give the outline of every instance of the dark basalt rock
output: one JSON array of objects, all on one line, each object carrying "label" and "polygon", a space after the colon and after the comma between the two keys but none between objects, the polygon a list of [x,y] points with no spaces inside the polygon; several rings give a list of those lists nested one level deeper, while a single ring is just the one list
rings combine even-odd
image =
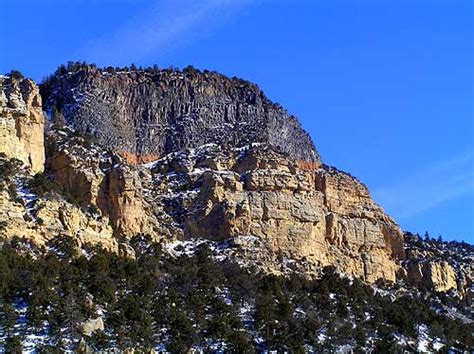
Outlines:
[{"label": "dark basalt rock", "polygon": [[183,71],[163,70],[104,71],[93,66],[83,66],[72,72],[58,72],[41,85],[41,89],[45,110],[50,112],[55,108],[61,112],[71,127],[93,137],[95,141],[107,147],[139,155],[162,155],[185,148],[193,148],[209,143],[214,143],[230,147],[238,147],[253,143],[264,143],[298,160],[319,163],[320,157],[310,137],[302,128],[296,117],[290,115],[279,105],[271,102],[255,84],[235,78],[231,79],[220,74],[189,69]]}]

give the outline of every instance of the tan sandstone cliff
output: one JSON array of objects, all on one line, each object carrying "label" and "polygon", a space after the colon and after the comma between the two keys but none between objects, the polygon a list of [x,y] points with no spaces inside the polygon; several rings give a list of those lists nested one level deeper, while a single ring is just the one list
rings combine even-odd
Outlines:
[{"label": "tan sandstone cliff", "polygon": [[248,147],[241,149],[222,149],[216,145],[209,144],[197,149],[190,149],[170,154],[154,163],[132,166],[114,152],[101,152],[95,147],[83,148],[79,138],[59,134],[48,137],[51,147],[48,162],[48,170],[60,184],[66,186],[70,193],[84,206],[93,204],[111,219],[117,237],[126,239],[138,234],[147,234],[167,242],[179,239],[207,239],[220,242],[232,240],[234,245],[233,256],[260,266],[269,271],[278,271],[282,258],[304,264],[304,271],[315,273],[324,265],[334,265],[341,271],[372,282],[379,278],[394,280],[399,267],[398,263],[404,256],[402,233],[398,227],[371,198],[367,188],[351,176],[332,168],[316,165],[306,166],[263,146]]},{"label": "tan sandstone cliff", "polygon": [[422,284],[437,291],[441,292],[453,289],[457,289],[457,276],[452,266],[447,261],[431,261],[431,262],[411,264],[408,267],[409,272],[408,273],[412,281],[416,284]]},{"label": "tan sandstone cliff", "polygon": [[37,85],[31,79],[23,79],[11,77],[0,77],[0,153],[6,154],[6,156],[18,159],[24,162],[34,172],[43,171],[45,158],[44,145],[44,126],[45,122],[44,115],[42,111],[41,98]]},{"label": "tan sandstone cliff", "polygon": [[108,250],[119,251],[118,241],[112,237],[113,231],[106,216],[97,215],[71,203],[55,192],[50,192],[43,196],[39,197],[35,195],[25,187],[28,181],[28,172],[16,172],[16,175],[26,176],[21,179],[11,178],[0,181],[0,236],[8,238],[16,237],[31,240],[39,245],[44,245],[58,236],[69,236],[75,238],[80,245],[88,243],[93,244],[100,244]]},{"label": "tan sandstone cliff", "polygon": [[224,149],[212,144],[171,154],[155,162],[141,165],[130,165],[118,154],[87,143],[83,138],[68,131],[49,134],[47,171],[57,183],[66,188],[79,204],[86,208],[92,205],[111,221],[115,239],[126,240],[138,234],[149,234],[155,239],[168,242],[180,239],[206,239],[216,241],[233,241],[232,256],[260,266],[269,271],[280,271],[282,259],[302,264],[302,270],[313,274],[324,265],[335,265],[339,270],[372,282],[380,278],[394,280],[399,267],[398,263],[404,256],[402,233],[398,227],[371,198],[367,188],[351,176],[335,169],[316,164],[302,164],[263,145],[236,149]]},{"label": "tan sandstone cliff", "polygon": [[457,290],[460,295],[465,298],[474,298],[474,258],[471,248],[468,244],[458,243],[451,243],[449,246],[445,243],[435,242],[431,240],[421,241],[411,234],[405,236],[406,259],[403,263],[404,271],[409,282],[417,286],[421,286],[441,292],[452,290]]},{"label": "tan sandstone cliff", "polygon": [[152,211],[152,206],[142,196],[144,182],[135,167],[128,164],[126,159],[115,153],[104,151],[95,146],[84,146],[85,142],[83,138],[74,135],[62,132],[58,134],[52,133],[48,135],[49,154],[47,164],[47,171],[55,181],[66,189],[81,206],[86,207],[92,205],[98,208],[109,218],[114,229],[116,238],[123,239],[128,239],[137,234],[147,234],[154,235],[162,233]]},{"label": "tan sandstone cliff", "polygon": [[[174,198],[181,201],[182,214],[177,219],[181,222],[185,238],[197,237],[218,240],[234,239],[248,257],[263,261],[265,268],[274,268],[278,258],[283,257],[293,261],[306,262],[309,272],[318,266],[333,265],[345,273],[361,277],[371,282],[379,278],[394,280],[398,269],[397,260],[404,258],[402,233],[398,227],[371,198],[366,187],[352,177],[335,169],[322,166],[308,170],[299,168],[297,163],[282,155],[264,147],[251,147],[245,150],[221,151],[217,145],[194,150],[187,155],[173,155],[157,162],[152,169],[155,183],[153,188],[166,191],[164,201]],[[257,242],[246,242],[250,239]]]}]

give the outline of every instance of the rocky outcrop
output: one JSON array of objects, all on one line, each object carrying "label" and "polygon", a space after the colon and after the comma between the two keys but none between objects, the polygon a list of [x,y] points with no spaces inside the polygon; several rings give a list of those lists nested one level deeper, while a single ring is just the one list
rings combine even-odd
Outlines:
[{"label": "rocky outcrop", "polygon": [[457,289],[457,276],[452,266],[445,261],[432,261],[434,262],[410,263],[407,267],[408,273],[411,282],[419,286],[423,285],[428,288],[431,288],[437,291],[441,292],[453,289]]},{"label": "rocky outcrop", "polygon": [[402,264],[407,280],[412,284],[418,287],[421,286],[441,292],[452,290],[457,290],[460,295],[465,298],[474,298],[474,247],[466,243],[452,242],[446,243],[429,240],[422,241],[419,237],[408,232],[405,236],[406,259]]},{"label": "rocky outcrop", "polygon": [[160,233],[159,225],[153,215],[152,206],[142,197],[143,181],[134,167],[128,165],[127,160],[117,154],[105,151],[94,145],[88,143],[81,137],[74,134],[69,130],[58,132],[53,132],[47,136],[48,150],[47,170],[51,177],[60,185],[64,187],[79,204],[84,207],[94,206],[109,218],[114,229],[116,237],[120,239],[128,238],[141,233],[154,235]]},{"label": "rocky outcrop", "polygon": [[255,84],[239,79],[231,79],[219,74],[188,69],[183,71],[161,70],[107,71],[90,66],[81,66],[72,72],[59,71],[41,86],[46,111],[60,110],[71,127],[93,137],[94,141],[104,146],[137,156],[137,161],[142,156],[161,156],[186,148],[192,148],[211,143],[232,147],[244,146],[250,143],[265,143],[277,150],[288,154],[295,159],[312,162],[319,162],[320,158],[309,136],[301,127],[297,119],[290,115],[280,106],[271,102]]},{"label": "rocky outcrop", "polygon": [[114,223],[116,229],[119,230],[119,234],[130,237],[141,233],[150,234],[156,234],[159,230],[157,221],[153,217],[152,208],[150,204],[146,202],[141,194],[143,188],[138,172],[123,165],[123,166],[111,169],[103,183],[101,192],[98,198],[98,206],[110,216]]},{"label": "rocky outcrop", "polygon": [[444,261],[440,261],[438,262],[434,262],[430,264],[426,272],[427,273],[427,277],[430,281],[431,288],[433,288],[437,291],[443,292],[452,289],[457,289],[457,277],[454,269],[448,262]]},{"label": "rocky outcrop", "polygon": [[130,165],[119,154],[101,151],[95,144],[84,148],[84,139],[61,132],[49,136],[47,172],[61,185],[84,207],[94,205],[111,220],[117,239],[128,239],[139,234],[148,234],[154,238],[166,242],[178,239],[203,239],[231,243],[234,248],[233,257],[255,264],[270,272],[278,272],[283,258],[303,265],[306,273],[317,273],[322,266],[335,265],[339,270],[372,282],[379,278],[394,280],[399,267],[397,262],[404,258],[403,239],[398,227],[371,198],[367,188],[351,176],[333,168],[312,164],[301,164],[265,145],[254,144],[241,148],[225,148],[211,143],[196,149],[187,149],[173,153],[153,163]]},{"label": "rocky outcrop", "polygon": [[278,257],[307,263],[307,269],[316,269],[326,265],[334,265],[343,272],[361,277],[371,282],[379,278],[394,280],[398,269],[397,260],[404,257],[403,238],[398,226],[372,200],[366,188],[351,176],[329,167],[304,170],[285,156],[263,146],[223,151],[216,145],[209,145],[202,148],[179,154],[173,154],[157,162],[152,168],[155,192],[162,191],[162,201],[168,214],[182,227],[185,238],[202,238],[220,241],[234,239],[247,258],[252,257],[270,271],[277,268]]},{"label": "rocky outcrop", "polygon": [[42,171],[44,167],[45,156],[44,145],[44,127],[45,121],[41,105],[41,98],[38,87],[32,80],[13,77],[4,77],[0,76],[0,153],[4,153],[7,157],[19,159],[28,166],[33,173]]},{"label": "rocky outcrop", "polygon": [[[336,265],[339,270],[372,281],[381,278],[393,280],[398,269],[397,261],[404,258],[402,235],[398,227],[371,198],[366,187],[352,177],[333,168],[323,167],[311,139],[301,128],[296,118],[290,116],[279,106],[270,102],[256,85],[242,80],[227,78],[219,74],[188,69],[181,72],[172,70],[132,71],[100,70],[90,66],[81,66],[70,72],[59,72],[41,86],[47,110],[61,111],[70,126],[112,151],[105,154],[89,154],[70,141],[56,141],[48,160],[48,172],[83,205],[95,205],[111,220],[116,237],[125,239],[142,232],[164,240],[200,238],[227,242],[231,240],[238,250],[236,257],[246,258],[270,271],[275,271],[282,257],[304,264],[308,271],[315,271],[325,265]],[[159,156],[165,156],[157,162],[145,164]]]},{"label": "rocky outcrop", "polygon": [[[119,246],[117,241],[113,236],[113,230],[109,224],[109,219],[99,213],[92,212],[73,204],[56,192],[51,191],[42,196],[36,195],[28,186],[28,182],[31,178],[25,170],[17,170],[14,177],[0,179],[0,236],[8,239],[15,237],[28,239],[39,245],[43,245],[58,236],[67,236],[75,238],[79,245],[90,244],[99,244],[112,251],[119,252]],[[5,161],[0,159],[0,164]]]},{"label": "rocky outcrop", "polygon": [[87,336],[91,336],[94,332],[100,331],[104,331],[105,328],[104,323],[101,317],[99,317],[95,319],[90,319],[84,322],[80,325],[80,329],[83,335]]},{"label": "rocky outcrop", "polygon": [[90,244],[99,244],[108,250],[119,251],[117,240],[113,238],[113,231],[109,223],[108,218],[98,214],[87,212],[79,207],[71,204],[65,201],[58,200],[57,198],[52,199],[40,200],[36,203],[36,211],[35,216],[42,229],[40,232],[47,240],[49,235],[68,235],[75,238],[79,243],[79,245]]}]

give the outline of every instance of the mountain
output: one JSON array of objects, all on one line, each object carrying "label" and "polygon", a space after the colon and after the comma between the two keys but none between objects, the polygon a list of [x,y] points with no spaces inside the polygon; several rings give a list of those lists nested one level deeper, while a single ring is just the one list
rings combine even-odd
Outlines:
[{"label": "mountain", "polygon": [[[298,122],[268,100],[255,85],[213,73],[201,73],[195,70],[175,71],[107,71],[81,65],[64,72],[60,70],[41,86],[46,112],[63,117],[65,124],[98,146],[86,148],[69,136],[49,134],[47,140],[46,172],[83,207],[93,206],[109,219],[114,231],[113,241],[129,238],[139,233],[151,235],[155,239],[186,239],[234,240],[246,254],[243,258],[252,257],[270,271],[279,271],[280,265],[276,257],[284,257],[305,267],[308,272],[316,273],[322,266],[334,265],[341,271],[373,282],[380,278],[395,280],[399,266],[397,262],[404,258],[402,231],[372,199],[366,187],[350,175],[320,163],[320,158],[309,137],[300,127]],[[154,156],[154,162],[140,165],[144,157]],[[141,129],[149,121],[155,128]]]},{"label": "mountain", "polygon": [[[41,319],[40,325],[21,327],[32,347],[34,330],[43,333],[43,341],[71,349],[79,344],[98,349],[117,342],[120,330],[131,347],[155,347],[159,344],[177,350],[205,347],[212,342],[253,346],[259,350],[275,348],[282,350],[353,348],[372,350],[393,341],[400,348],[469,348],[473,334],[474,250],[468,244],[436,242],[403,232],[373,199],[365,185],[349,174],[323,163],[309,135],[302,129],[297,119],[269,100],[255,84],[192,68],[179,71],[174,69],[98,68],[92,65],[72,63],[59,69],[39,86],[17,73],[0,78],[0,230],[4,252],[0,257],[0,274],[7,274],[0,295],[19,312],[27,310],[29,322]],[[219,311],[228,311],[233,321],[226,333],[209,331],[217,324],[209,323]],[[173,342],[181,336],[176,316],[196,330],[196,337],[182,347]],[[293,333],[292,326],[308,326],[315,327],[290,345],[272,332]],[[128,306],[156,308],[156,316],[134,324]],[[71,301],[47,304],[48,292],[55,290]],[[68,343],[61,345],[51,323],[64,327]],[[182,301],[183,311],[159,307],[176,300]],[[352,326],[362,326],[359,341],[350,332]],[[52,317],[55,308],[68,318],[67,322]],[[286,304],[284,317],[271,301]],[[136,273],[121,267],[138,268],[145,278],[139,280]],[[44,267],[54,270],[43,279],[38,274]],[[32,313],[34,301],[40,301],[43,311]],[[32,279],[28,280],[21,267],[31,268]],[[273,319],[285,326],[267,329]],[[344,341],[332,332],[345,329]],[[111,315],[115,312],[125,316],[123,323]],[[75,284],[70,284],[67,274],[76,274]],[[212,314],[205,311],[224,300]],[[9,328],[16,321],[4,323],[3,328]],[[131,335],[143,331],[143,339]],[[231,279],[236,276],[245,289]],[[4,318],[13,312],[3,309]],[[58,274],[56,267],[69,270]],[[235,338],[236,332],[248,339]],[[198,293],[189,293],[196,285]]]}]

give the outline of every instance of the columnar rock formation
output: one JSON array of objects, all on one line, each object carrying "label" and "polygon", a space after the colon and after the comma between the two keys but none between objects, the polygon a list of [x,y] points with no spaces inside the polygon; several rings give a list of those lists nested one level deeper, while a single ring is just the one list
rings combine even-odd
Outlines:
[{"label": "columnar rock formation", "polygon": [[4,153],[9,157],[19,159],[29,166],[32,172],[38,172],[43,170],[45,158],[44,147],[44,127],[45,119],[42,111],[41,98],[38,87],[32,80],[10,77],[0,77],[0,153]]},{"label": "columnar rock formation", "polygon": [[94,137],[94,140],[105,146],[141,156],[161,156],[180,149],[197,147],[207,143],[213,143],[236,147],[258,142],[267,143],[275,149],[289,154],[296,159],[319,163],[319,156],[308,134],[302,130],[297,119],[289,115],[282,107],[271,102],[255,84],[239,79],[231,79],[216,73],[201,73],[192,69],[181,72],[166,70],[150,72],[140,71],[111,73],[91,67],[84,67],[72,73],[59,73],[43,84],[42,89],[47,110],[59,109],[72,127]]}]

